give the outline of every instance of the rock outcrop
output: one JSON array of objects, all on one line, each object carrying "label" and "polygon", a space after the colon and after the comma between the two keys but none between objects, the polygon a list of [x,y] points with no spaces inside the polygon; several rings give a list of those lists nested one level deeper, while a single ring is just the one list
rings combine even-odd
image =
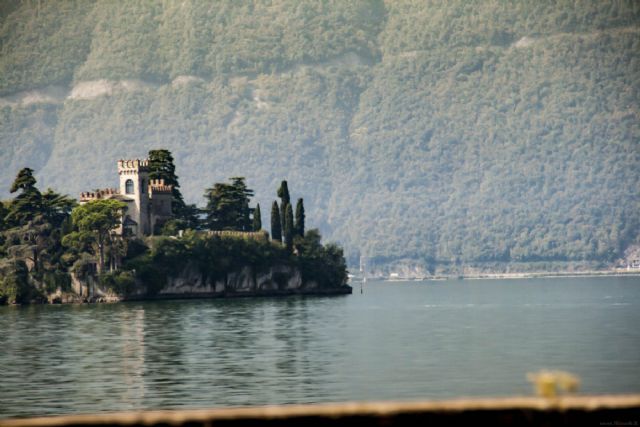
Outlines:
[{"label": "rock outcrop", "polygon": [[149,298],[153,299],[244,296],[271,295],[351,293],[351,287],[337,285],[331,288],[321,288],[316,281],[303,280],[302,274],[297,268],[281,265],[277,265],[264,270],[258,271],[250,266],[246,266],[235,272],[229,273],[223,278],[214,279],[205,277],[202,273],[192,266],[187,267],[179,276],[169,278],[168,283],[161,290],[154,294],[151,294],[145,290],[126,299],[132,299]]}]

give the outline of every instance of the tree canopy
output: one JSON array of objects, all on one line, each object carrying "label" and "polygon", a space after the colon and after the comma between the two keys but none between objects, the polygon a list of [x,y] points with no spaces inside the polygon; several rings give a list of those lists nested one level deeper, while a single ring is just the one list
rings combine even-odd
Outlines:
[{"label": "tree canopy", "polygon": [[50,189],[42,194],[36,186],[37,182],[31,168],[23,168],[19,172],[11,188],[11,193],[20,193],[11,200],[0,202],[0,273],[0,301],[24,303],[43,298],[42,289],[36,288],[33,283],[42,283],[45,290],[65,286],[69,282],[63,257],[64,253],[61,243],[61,239],[69,225],[70,212],[76,205],[75,201]]},{"label": "tree canopy", "polygon": [[126,208],[126,204],[117,200],[109,199],[103,199],[88,202],[75,208],[71,214],[73,224],[78,230],[66,236],[63,242],[71,246],[80,244],[84,244],[88,241],[93,242],[98,260],[98,272],[103,272],[105,264],[105,247],[114,245],[113,237],[115,230],[121,223],[122,212]]},{"label": "tree canopy", "polygon": [[231,184],[223,183],[216,183],[213,187],[206,190],[205,197],[208,200],[206,210],[208,227],[213,230],[227,230],[250,231],[252,230],[251,214],[252,210],[249,206],[250,200],[254,193],[246,185],[244,177],[231,177]]}]

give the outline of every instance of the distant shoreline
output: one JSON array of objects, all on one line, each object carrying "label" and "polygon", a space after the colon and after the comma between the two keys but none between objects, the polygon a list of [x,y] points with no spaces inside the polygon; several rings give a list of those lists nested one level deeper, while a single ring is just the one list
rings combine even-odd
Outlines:
[{"label": "distant shoreline", "polygon": [[[592,277],[640,277],[640,269],[630,270],[631,271],[626,270],[613,270],[558,272],[529,272],[507,273],[483,273],[464,275],[457,275],[453,274],[445,275],[438,275],[426,277],[401,278],[375,277],[368,277],[369,280],[383,281],[388,282],[421,281],[469,280],[513,279],[550,278]],[[362,278],[354,278],[350,282],[360,282]]]},{"label": "distant shoreline", "polygon": [[449,277],[452,278],[459,278],[467,280],[500,279],[517,279],[540,278],[554,278],[587,277],[607,277],[636,276],[640,276],[640,270],[632,271],[622,271],[609,270],[605,271],[596,271],[574,272],[540,272],[518,273],[506,273],[484,274],[473,275],[458,277]]}]

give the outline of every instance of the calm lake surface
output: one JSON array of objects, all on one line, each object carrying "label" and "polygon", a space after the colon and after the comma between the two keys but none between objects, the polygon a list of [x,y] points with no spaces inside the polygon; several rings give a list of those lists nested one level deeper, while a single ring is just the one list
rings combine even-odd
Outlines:
[{"label": "calm lake surface", "polygon": [[507,280],[470,280],[431,282],[369,282],[361,295],[356,283],[353,295],[333,297],[299,297],[262,299],[196,300],[64,306],[0,307],[0,417],[145,409],[324,402],[389,399],[434,399],[467,396],[531,394],[525,373],[545,368],[567,370],[582,377],[581,393],[640,393],[640,277],[617,277]]}]

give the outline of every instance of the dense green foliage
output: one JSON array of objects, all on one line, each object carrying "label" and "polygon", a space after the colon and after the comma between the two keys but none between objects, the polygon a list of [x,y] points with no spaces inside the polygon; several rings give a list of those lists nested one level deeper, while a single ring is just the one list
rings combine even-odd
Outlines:
[{"label": "dense green foliage", "polygon": [[28,270],[24,261],[17,261],[13,263],[4,262],[0,263],[0,305],[5,304],[8,302],[15,303],[28,303],[33,299],[39,297],[38,293],[34,287],[30,285],[28,278]]},{"label": "dense green foliage", "polygon": [[274,266],[299,268],[305,281],[314,281],[322,288],[335,288],[346,284],[347,276],[346,264],[341,249],[331,244],[324,246],[320,243],[320,236],[317,230],[312,230],[306,236],[297,240],[299,254],[295,257],[282,245],[265,240],[243,239],[208,236],[204,233],[189,231],[180,239],[157,237],[152,239],[151,250],[126,262],[123,271],[110,275],[108,279],[112,287],[119,287],[131,290],[128,281],[132,273],[148,286],[148,290],[152,295],[165,287],[169,278],[179,277],[188,267],[200,274],[204,282],[223,281],[230,274],[239,272],[242,268],[250,267],[256,275]]},{"label": "dense green foliage", "polygon": [[[640,3],[632,1],[545,2],[377,0],[328,1],[300,0],[249,2],[224,1],[106,2],[75,2],[7,1],[0,8],[0,188],[7,188],[19,169],[30,163],[42,183],[73,192],[85,190],[90,176],[94,187],[113,185],[115,160],[124,157],[143,157],[150,148],[161,145],[173,151],[186,201],[201,202],[201,184],[240,175],[255,183],[263,207],[283,176],[294,182],[305,199],[309,221],[319,226],[325,236],[343,243],[351,260],[362,254],[382,262],[408,258],[426,263],[591,260],[610,262],[638,238],[640,227]],[[23,90],[51,90],[51,97],[39,101]],[[51,85],[63,87],[64,96],[59,99]]]},{"label": "dense green foliage", "polygon": [[0,303],[27,303],[33,300],[42,300],[47,292],[68,287],[70,281],[66,269],[65,252],[60,240],[68,228],[70,213],[77,203],[73,200],[48,189],[45,193],[41,193],[36,186],[37,182],[30,168],[22,168],[16,177],[10,189],[12,193],[20,192],[13,199],[5,203],[0,202],[0,298]]},{"label": "dense green foliage", "polygon": [[94,254],[98,260],[97,268],[99,273],[103,272],[105,265],[105,250],[109,248],[111,255],[111,260],[110,264],[113,265],[115,256],[114,248],[120,238],[114,235],[114,231],[121,223],[121,219],[123,212],[126,207],[125,203],[117,200],[109,199],[91,201],[77,207],[71,212],[71,216],[75,230],[64,237],[62,242],[67,246],[77,249],[90,245],[94,246]]},{"label": "dense green foliage", "polygon": [[344,256],[342,248],[334,244],[322,245],[320,233],[317,229],[311,229],[305,233],[304,237],[296,236],[295,241],[296,250],[298,254],[297,258],[303,275],[303,279],[317,281],[320,286],[333,286],[344,282],[346,278],[346,268]]}]

